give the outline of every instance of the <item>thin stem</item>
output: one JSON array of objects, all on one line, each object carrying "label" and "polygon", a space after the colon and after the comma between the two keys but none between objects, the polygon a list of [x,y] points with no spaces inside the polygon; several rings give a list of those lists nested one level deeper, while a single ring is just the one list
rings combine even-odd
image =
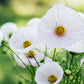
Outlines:
[{"label": "thin stem", "polygon": [[28,71],[30,71],[33,76],[33,73],[31,71],[22,60],[11,48],[5,45],[2,46],[4,46],[11,50],[18,58],[24,65]]},{"label": "thin stem", "polygon": [[45,51],[44,55],[47,56],[47,46],[45,46]]},{"label": "thin stem", "polygon": [[36,62],[38,66],[40,66],[38,61],[36,59],[31,51],[30,52]]},{"label": "thin stem", "polygon": [[45,56],[47,56],[47,46],[45,46],[45,51],[44,56],[45,54],[44,59],[45,62]]},{"label": "thin stem", "polygon": [[71,81],[72,82],[75,78],[75,76],[78,76],[81,71],[81,68],[83,67],[80,67],[79,71],[76,73]]},{"label": "thin stem", "polygon": [[67,60],[66,65],[66,69],[68,69],[68,60],[69,56],[68,55],[68,51],[66,51],[66,58]]},{"label": "thin stem", "polygon": [[56,48],[54,48],[53,59],[54,62],[55,58]]},{"label": "thin stem", "polygon": [[67,76],[67,84],[69,84],[69,76]]},{"label": "thin stem", "polygon": [[29,59],[30,58],[26,56],[28,55],[24,54],[27,58],[29,63],[30,63],[30,65],[33,71],[33,74],[35,72],[34,68],[31,63]]},{"label": "thin stem", "polygon": [[73,59],[74,55],[72,55],[70,63],[69,69],[71,69],[71,66],[73,62]]}]

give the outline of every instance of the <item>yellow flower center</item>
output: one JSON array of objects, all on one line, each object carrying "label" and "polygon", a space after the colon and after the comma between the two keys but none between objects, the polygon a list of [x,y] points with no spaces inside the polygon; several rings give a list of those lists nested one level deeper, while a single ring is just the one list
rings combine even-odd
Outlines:
[{"label": "yellow flower center", "polygon": [[55,33],[59,36],[60,36],[64,35],[65,31],[65,28],[62,26],[58,26],[57,28],[56,26]]},{"label": "yellow flower center", "polygon": [[27,47],[31,46],[31,42],[29,41],[24,41],[23,44],[23,48],[27,48]]},{"label": "yellow flower center", "polygon": [[32,50],[31,50],[27,52],[27,56],[31,58],[34,56],[35,56],[35,52]]},{"label": "yellow flower center", "polygon": [[48,77],[48,81],[51,83],[52,83],[56,82],[57,78],[55,75],[51,75]]}]

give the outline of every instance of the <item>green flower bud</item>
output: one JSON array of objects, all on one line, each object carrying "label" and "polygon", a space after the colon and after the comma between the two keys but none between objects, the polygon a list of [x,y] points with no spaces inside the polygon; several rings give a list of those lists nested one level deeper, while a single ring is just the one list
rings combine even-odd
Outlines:
[{"label": "green flower bud", "polygon": [[71,71],[67,69],[66,71],[65,69],[65,73],[66,75],[70,75],[71,73]]},{"label": "green flower bud", "polygon": [[40,63],[44,63],[44,59],[42,59],[41,58]]}]

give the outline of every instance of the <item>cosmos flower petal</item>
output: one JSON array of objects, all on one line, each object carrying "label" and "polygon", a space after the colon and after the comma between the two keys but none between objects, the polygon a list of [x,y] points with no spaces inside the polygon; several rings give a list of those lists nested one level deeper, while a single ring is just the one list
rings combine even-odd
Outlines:
[{"label": "cosmos flower petal", "polygon": [[27,27],[31,26],[29,27],[34,26],[35,26],[39,24],[40,20],[39,18],[32,18],[31,20],[27,22]]},{"label": "cosmos flower petal", "polygon": [[84,51],[84,41],[80,41],[76,43],[70,47],[66,48],[68,51],[79,53],[83,53]]}]

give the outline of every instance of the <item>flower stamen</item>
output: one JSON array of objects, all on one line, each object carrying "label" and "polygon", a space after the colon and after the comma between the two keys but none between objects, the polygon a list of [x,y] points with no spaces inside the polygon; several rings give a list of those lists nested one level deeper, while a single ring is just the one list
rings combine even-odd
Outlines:
[{"label": "flower stamen", "polygon": [[62,26],[58,26],[57,28],[56,26],[55,33],[59,36],[60,36],[64,35],[65,31],[65,28]]},{"label": "flower stamen", "polygon": [[31,46],[31,42],[29,41],[24,41],[23,44],[23,48],[27,48],[27,47]]},{"label": "flower stamen", "polygon": [[48,76],[48,80],[51,84],[52,83],[56,82],[57,78],[55,75],[52,75]]},{"label": "flower stamen", "polygon": [[27,56],[30,58],[33,58],[31,57],[35,56],[35,52],[32,50],[31,50],[27,52]]}]

